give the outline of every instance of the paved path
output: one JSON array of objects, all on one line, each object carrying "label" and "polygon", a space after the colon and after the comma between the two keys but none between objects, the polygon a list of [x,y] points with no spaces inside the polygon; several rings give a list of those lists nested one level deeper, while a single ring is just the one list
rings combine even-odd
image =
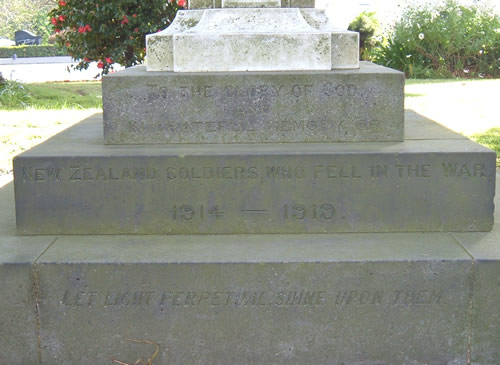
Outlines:
[{"label": "paved path", "polygon": [[59,56],[57,57],[34,57],[18,58],[15,60],[12,58],[0,58],[0,65],[28,64],[41,64],[64,63],[73,63],[73,58],[69,56]]},{"label": "paved path", "polygon": [[[0,58],[0,71],[4,78],[25,83],[50,82],[59,81],[81,81],[96,80],[95,76],[99,73],[96,62],[91,63],[87,70],[78,71],[71,69],[71,66],[78,64],[70,57],[36,57],[32,58],[19,58],[15,60],[11,58]],[[115,70],[123,69],[120,67]],[[70,67],[70,72],[67,71]]]},{"label": "paved path", "polygon": [[407,85],[404,91],[421,96],[409,97],[405,99],[405,107],[412,110],[457,132],[468,136],[485,131],[494,127],[500,127],[499,101],[500,89],[500,79],[484,80],[458,81],[428,84],[421,84]]}]

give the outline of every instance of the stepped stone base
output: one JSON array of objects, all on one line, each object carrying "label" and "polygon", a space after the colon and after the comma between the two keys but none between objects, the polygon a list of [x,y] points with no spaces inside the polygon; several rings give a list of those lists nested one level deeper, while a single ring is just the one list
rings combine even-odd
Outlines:
[{"label": "stepped stone base", "polygon": [[496,226],[491,233],[419,233],[304,235],[182,236],[16,236],[12,185],[0,189],[0,293],[0,322],[0,364],[112,364],[112,359],[131,364],[142,358],[146,362],[159,350],[152,364],[377,364],[466,364],[491,365],[499,362],[500,318],[498,309],[500,268],[500,227]]},{"label": "stepped stone base", "polygon": [[390,232],[433,231],[489,231],[493,224],[496,153],[419,117],[409,125],[409,133],[404,143],[389,143],[214,145],[124,146],[102,146],[101,117],[94,117],[19,156],[14,161],[18,232],[23,234],[175,234]]},{"label": "stepped stone base", "polygon": [[269,72],[182,74],[170,72],[147,72],[144,66],[134,67],[103,77],[104,136],[106,144],[213,143],[299,142],[402,141],[404,130],[403,110],[404,106],[404,73],[363,61],[360,70],[313,72]]},{"label": "stepped stone base", "polygon": [[289,71],[345,69],[359,68],[359,33],[337,29],[330,23],[323,10],[315,9],[279,8],[278,1],[273,2],[261,2],[261,5],[278,6],[277,8],[240,8],[241,4],[253,7],[253,2],[226,2],[229,6],[222,9],[214,9],[179,11],[171,25],[163,31],[146,36],[147,71],[201,72],[268,71]]}]

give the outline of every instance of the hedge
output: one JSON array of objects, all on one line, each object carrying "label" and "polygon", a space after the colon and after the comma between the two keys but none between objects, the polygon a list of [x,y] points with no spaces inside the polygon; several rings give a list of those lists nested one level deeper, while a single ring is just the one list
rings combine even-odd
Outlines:
[{"label": "hedge", "polygon": [[67,52],[64,50],[54,45],[43,45],[39,46],[18,46],[4,47],[0,47],[0,58],[12,58],[13,55],[16,54],[18,58],[29,57],[40,57],[63,56],[67,56]]}]

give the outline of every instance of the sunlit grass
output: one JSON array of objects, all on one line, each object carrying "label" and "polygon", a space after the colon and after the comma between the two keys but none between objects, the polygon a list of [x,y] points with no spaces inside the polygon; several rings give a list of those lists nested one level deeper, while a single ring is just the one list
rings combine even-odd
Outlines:
[{"label": "sunlit grass", "polygon": [[[43,110],[54,109],[81,109],[102,108],[102,103],[101,82],[83,82],[61,83],[55,83],[21,84],[8,81],[4,87],[0,86],[0,109],[5,110],[21,110],[30,108]],[[4,92],[5,97],[1,96]]]},{"label": "sunlit grass", "polygon": [[471,136],[472,139],[481,144],[493,150],[497,153],[497,167],[500,167],[500,127],[498,128],[492,128],[482,133]]}]

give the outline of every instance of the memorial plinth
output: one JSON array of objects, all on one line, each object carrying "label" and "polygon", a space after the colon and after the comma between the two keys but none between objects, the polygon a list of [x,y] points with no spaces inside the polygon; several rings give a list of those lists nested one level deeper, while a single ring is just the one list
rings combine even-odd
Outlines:
[{"label": "memorial plinth", "polygon": [[[113,359],[133,365],[138,359],[149,360],[158,346],[159,352],[152,364],[284,364],[318,365],[347,364],[466,364],[491,365],[499,360],[500,320],[498,309],[500,268],[500,228],[497,223],[491,233],[406,233],[307,235],[89,236],[16,236],[12,185],[0,189],[0,292],[7,294],[1,296],[0,327],[0,363],[53,365],[80,364],[113,364]],[[150,342],[132,342],[127,339]]]},{"label": "memorial plinth", "polygon": [[363,61],[359,69],[310,72],[236,72],[193,74],[166,72],[146,72],[144,65],[106,76],[103,80],[104,137],[107,144],[208,143],[261,143],[284,142],[371,142],[402,141],[404,132],[403,103],[404,73]]},{"label": "memorial plinth", "polygon": [[283,8],[278,7],[272,8],[232,8],[179,11],[172,25],[163,31],[146,36],[148,71],[201,72],[263,71],[290,71],[348,69],[359,67],[359,36],[357,32],[341,30],[330,24],[323,11],[315,9]]},{"label": "memorial plinth", "polygon": [[373,143],[254,145],[202,145],[138,146],[132,150],[127,146],[103,146],[101,142],[101,118],[94,118],[17,157],[15,163],[18,232],[25,234],[187,234],[371,232],[430,231],[486,231],[492,228],[495,173],[495,153],[473,142],[462,139],[439,138],[438,130],[431,139],[416,139],[410,134],[403,143]]},{"label": "memorial plinth", "polygon": [[403,73],[358,61],[357,33],[335,30],[311,0],[193,0],[167,30],[148,37],[148,67],[138,67],[103,78],[104,121],[98,114],[14,159],[16,224],[14,218],[11,186],[0,190],[0,293],[0,364],[235,364],[368,365],[409,364],[499,364],[500,320],[498,308],[500,268],[500,228],[493,221],[496,172],[495,153],[414,113],[403,111]]}]

